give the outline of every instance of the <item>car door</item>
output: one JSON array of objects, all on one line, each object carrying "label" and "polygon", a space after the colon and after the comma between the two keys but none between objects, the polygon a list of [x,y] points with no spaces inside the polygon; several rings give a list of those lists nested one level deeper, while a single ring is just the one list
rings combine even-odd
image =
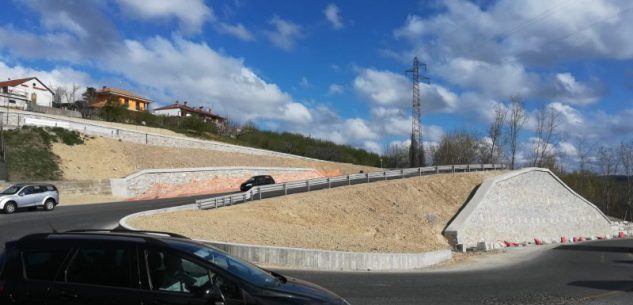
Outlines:
[{"label": "car door", "polygon": [[15,288],[12,293],[12,298],[15,304],[27,304],[31,305],[48,304],[49,292],[54,283],[55,278],[60,272],[64,262],[67,258],[70,252],[70,248],[68,247],[46,244],[40,245],[32,245],[21,248],[19,252],[19,256],[16,261],[18,266],[11,266],[20,270],[15,276],[16,281]]},{"label": "car door", "polygon": [[139,283],[138,274],[137,249],[133,243],[129,243],[109,241],[101,241],[97,243],[92,242],[83,244],[77,248],[66,266],[60,279],[51,290],[49,304],[54,305],[77,305],[81,304],[102,305],[138,305],[142,304],[143,291]]},{"label": "car door", "polygon": [[17,197],[16,200],[15,199],[18,208],[32,206],[34,202],[33,199],[32,195],[34,191],[34,190],[33,186],[26,186],[19,192]]},{"label": "car door", "polygon": [[36,185],[37,186],[33,186],[33,193],[29,196],[31,196],[32,206],[38,206],[43,205],[43,201],[46,196],[46,189],[44,186]]},{"label": "car door", "polygon": [[[227,295],[221,299],[222,294],[220,289],[224,287],[229,287],[234,291],[241,291],[238,286],[226,281],[222,281],[221,278],[194,258],[184,256],[177,252],[166,249],[146,249],[143,254],[144,266],[143,278],[147,279],[147,293],[144,299],[146,305],[164,305],[171,304],[175,305],[186,304],[190,305],[203,304],[216,304],[220,302],[226,305],[244,305],[241,295],[234,300],[235,293]],[[221,287],[220,283],[226,283]]]}]

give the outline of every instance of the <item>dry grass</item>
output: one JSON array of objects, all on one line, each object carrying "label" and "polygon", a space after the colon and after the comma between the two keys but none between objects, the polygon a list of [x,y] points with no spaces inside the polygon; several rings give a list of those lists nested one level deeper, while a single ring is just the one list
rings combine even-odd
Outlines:
[{"label": "dry grass", "polygon": [[376,171],[376,168],[342,163],[303,160],[279,157],[264,156],[197,149],[180,148],[153,146],[120,141],[112,139],[100,137],[86,140],[85,144],[72,146],[57,143],[53,143],[53,151],[61,160],[60,167],[63,172],[63,178],[69,180],[103,179],[117,177],[123,177],[143,169],[160,168],[213,167],[232,166],[301,167],[315,168],[326,175],[338,175],[352,173],[357,173],[361,170],[368,171]]},{"label": "dry grass", "polygon": [[187,211],[155,215],[134,219],[131,224],[138,228],[176,232],[187,235],[193,238],[253,244],[347,251],[374,252],[417,252],[444,249],[450,247],[441,232],[448,222],[465,202],[470,194],[485,178],[503,173],[498,171],[438,175],[402,180],[386,181],[293,195],[269,199],[258,202],[205,211]]}]

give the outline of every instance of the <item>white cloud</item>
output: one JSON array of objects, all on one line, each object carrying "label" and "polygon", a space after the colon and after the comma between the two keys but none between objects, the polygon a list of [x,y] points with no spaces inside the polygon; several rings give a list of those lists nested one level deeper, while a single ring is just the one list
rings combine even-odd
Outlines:
[{"label": "white cloud", "polygon": [[83,88],[87,86],[93,86],[94,82],[90,76],[86,73],[69,67],[57,67],[51,70],[39,70],[21,66],[20,65],[10,66],[0,60],[0,80],[14,79],[30,77],[36,77],[52,90],[58,86],[69,87],[74,84],[80,86],[83,93]]},{"label": "white cloud", "polygon": [[275,15],[269,20],[269,24],[271,24],[275,29],[271,31],[266,31],[267,36],[273,45],[277,47],[286,51],[290,51],[293,50],[297,40],[304,37],[301,26],[288,20],[281,19],[279,16]]},{"label": "white cloud", "polygon": [[206,5],[203,0],[171,1],[173,0],[145,0],[141,1],[133,0],[118,0],[124,12],[129,11],[127,14],[147,19],[162,19],[174,17],[178,19],[181,30],[186,33],[195,33],[200,32],[203,25],[206,21],[215,21],[216,19],[212,8]]},{"label": "white cloud", "polygon": [[239,39],[243,41],[254,41],[255,38],[251,32],[245,27],[240,23],[234,25],[226,23],[220,22],[217,26],[218,31],[222,33],[228,34]]},{"label": "white cloud", "polygon": [[[405,76],[389,71],[383,71],[371,69],[361,69],[353,82],[353,86],[356,92],[367,101],[376,106],[387,106],[405,108],[411,108],[412,102],[412,92],[411,83]],[[442,86],[434,84],[421,84],[421,89],[422,109],[423,113],[444,112],[450,112],[454,110],[458,102],[458,96]]]},{"label": "white cloud", "polygon": [[334,29],[339,30],[337,29],[341,29],[345,26],[344,25],[342,18],[340,15],[340,11],[338,7],[334,4],[329,4],[325,9],[323,12],[325,16],[326,19]]},{"label": "white cloud", "polygon": [[343,86],[336,84],[330,84],[328,88],[328,94],[331,95],[341,94],[345,91],[344,90]]},{"label": "white cloud", "polygon": [[304,88],[308,88],[312,87],[312,85],[309,81],[304,75],[300,80],[299,85]]},{"label": "white cloud", "polygon": [[219,112],[241,121],[252,119],[272,119],[291,122],[310,122],[310,115],[304,106],[293,101],[292,97],[274,84],[266,82],[244,64],[243,60],[219,53],[203,43],[198,43],[176,37],[172,41],[158,36],[144,41],[128,40],[114,53],[107,58],[103,66],[134,81],[140,88],[145,88],[159,98],[170,100],[187,99],[197,105],[208,107],[213,106]]},{"label": "white cloud", "polygon": [[354,140],[377,140],[380,136],[370,128],[365,120],[358,118],[350,119],[345,120],[344,127],[350,137]]},{"label": "white cloud", "polygon": [[363,144],[363,148],[368,151],[371,152],[378,154],[382,154],[382,149],[381,145],[377,142],[373,141],[364,141]]}]

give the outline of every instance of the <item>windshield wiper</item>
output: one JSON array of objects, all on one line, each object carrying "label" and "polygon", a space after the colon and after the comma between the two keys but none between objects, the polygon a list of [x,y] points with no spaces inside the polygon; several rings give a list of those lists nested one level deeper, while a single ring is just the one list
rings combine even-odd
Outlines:
[{"label": "windshield wiper", "polygon": [[280,274],[273,271],[267,270],[265,270],[279,280],[283,283],[287,283],[287,278],[284,276]]}]

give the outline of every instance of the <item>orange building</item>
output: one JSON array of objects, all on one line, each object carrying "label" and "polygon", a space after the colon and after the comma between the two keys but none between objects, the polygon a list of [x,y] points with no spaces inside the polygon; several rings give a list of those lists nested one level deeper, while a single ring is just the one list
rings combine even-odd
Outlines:
[{"label": "orange building", "polygon": [[149,110],[149,105],[152,101],[148,99],[126,90],[117,88],[108,87],[104,86],[101,90],[96,91],[96,97],[94,101],[90,106],[96,108],[100,108],[106,105],[109,100],[118,100],[120,104],[124,104],[127,105],[128,110],[135,111],[144,111]]}]

